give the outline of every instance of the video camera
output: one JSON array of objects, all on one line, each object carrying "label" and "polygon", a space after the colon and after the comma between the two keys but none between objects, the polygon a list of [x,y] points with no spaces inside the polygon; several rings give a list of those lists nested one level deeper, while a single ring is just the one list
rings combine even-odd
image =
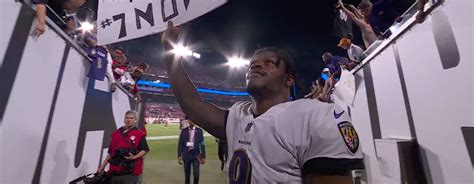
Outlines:
[{"label": "video camera", "polygon": [[135,160],[127,160],[125,157],[129,156],[129,153],[131,153],[134,155],[138,153],[138,150],[134,148],[120,148],[122,149],[117,149],[116,148],[115,153],[109,161],[108,161],[110,164],[120,166],[125,168],[125,171],[123,172],[127,172],[131,173],[135,165]]},{"label": "video camera", "polygon": [[76,179],[69,182],[69,184],[75,184],[81,181],[82,181],[86,184],[105,184],[109,183],[109,177],[106,173],[106,172],[103,171],[98,173],[93,173],[82,176]]}]

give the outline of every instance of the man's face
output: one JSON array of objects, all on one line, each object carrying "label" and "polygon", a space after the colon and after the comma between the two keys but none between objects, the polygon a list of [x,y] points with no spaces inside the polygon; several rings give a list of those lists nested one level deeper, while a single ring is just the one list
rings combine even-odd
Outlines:
[{"label": "man's face", "polygon": [[117,50],[119,49],[112,49],[111,48],[110,53],[112,57],[112,59],[116,60],[117,58]]},{"label": "man's face", "polygon": [[113,59],[119,62],[125,62],[126,60],[125,54],[119,49],[115,49],[112,53],[111,51],[112,60]]},{"label": "man's face", "polygon": [[350,49],[349,48],[349,46],[347,45],[341,45],[341,49],[342,48],[346,50]]},{"label": "man's face", "polygon": [[247,90],[250,94],[257,94],[261,90],[279,91],[280,90],[287,87],[286,82],[286,76],[285,65],[284,61],[278,61],[278,57],[274,52],[270,51],[264,51],[254,56],[251,61],[248,69],[246,74]]},{"label": "man's face", "polygon": [[130,114],[126,114],[125,117],[125,126],[129,128],[135,126],[136,123],[136,119],[134,115]]},{"label": "man's face", "polygon": [[322,59],[325,63],[329,63],[331,61],[331,57],[324,55],[323,54]]},{"label": "man's face", "polygon": [[188,120],[188,123],[190,127],[194,127],[194,122],[190,120]]},{"label": "man's face", "polygon": [[74,19],[68,19],[66,23],[66,26],[69,31],[75,30],[74,29],[76,25],[75,24],[75,23]]}]

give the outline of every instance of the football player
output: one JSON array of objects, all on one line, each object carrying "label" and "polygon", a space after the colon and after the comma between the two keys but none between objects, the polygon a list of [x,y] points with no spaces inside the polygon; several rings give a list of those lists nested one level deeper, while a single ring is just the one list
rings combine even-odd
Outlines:
[{"label": "football player", "polygon": [[296,74],[293,61],[285,51],[277,48],[265,48],[257,50],[251,59],[246,75],[246,82],[247,91],[251,97],[251,102],[237,102],[229,109],[221,109],[202,99],[182,66],[182,58],[173,54],[171,51],[179,36],[181,30],[168,21],[168,29],[162,34],[162,43],[166,51],[165,60],[173,92],[182,109],[188,117],[217,138],[226,139],[228,144],[228,155],[230,159],[228,163],[228,183],[311,183],[352,184],[351,170],[364,169],[363,158],[357,133],[351,123],[349,115],[336,105],[322,102],[316,99],[304,99],[289,101],[291,89],[295,82]]}]

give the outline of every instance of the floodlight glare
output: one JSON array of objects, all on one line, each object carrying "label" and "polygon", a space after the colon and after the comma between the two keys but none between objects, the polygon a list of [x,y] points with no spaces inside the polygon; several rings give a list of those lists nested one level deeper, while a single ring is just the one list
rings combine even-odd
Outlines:
[{"label": "floodlight glare", "polygon": [[239,57],[231,57],[230,59],[229,57],[227,64],[231,67],[236,67],[234,68],[241,67],[248,65],[250,61]]},{"label": "floodlight glare", "polygon": [[199,53],[193,52],[192,55],[194,57],[197,59],[200,59],[201,57],[201,55]]},{"label": "floodlight glare", "polygon": [[93,31],[94,25],[88,22],[83,22],[79,24],[82,26],[80,28],[78,28],[84,32],[90,32],[92,29]]},{"label": "floodlight glare", "polygon": [[175,45],[172,51],[175,54],[181,56],[190,56],[192,55],[192,51],[186,47],[179,45]]}]

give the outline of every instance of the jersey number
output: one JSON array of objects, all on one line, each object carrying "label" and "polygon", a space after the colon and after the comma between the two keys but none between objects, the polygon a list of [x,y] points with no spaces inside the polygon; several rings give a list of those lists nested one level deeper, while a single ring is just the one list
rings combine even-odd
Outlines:
[{"label": "jersey number", "polygon": [[245,150],[243,149],[238,149],[234,151],[232,159],[230,160],[229,167],[229,173],[228,175],[230,184],[245,184],[250,183],[251,179],[252,167],[250,160]]}]

